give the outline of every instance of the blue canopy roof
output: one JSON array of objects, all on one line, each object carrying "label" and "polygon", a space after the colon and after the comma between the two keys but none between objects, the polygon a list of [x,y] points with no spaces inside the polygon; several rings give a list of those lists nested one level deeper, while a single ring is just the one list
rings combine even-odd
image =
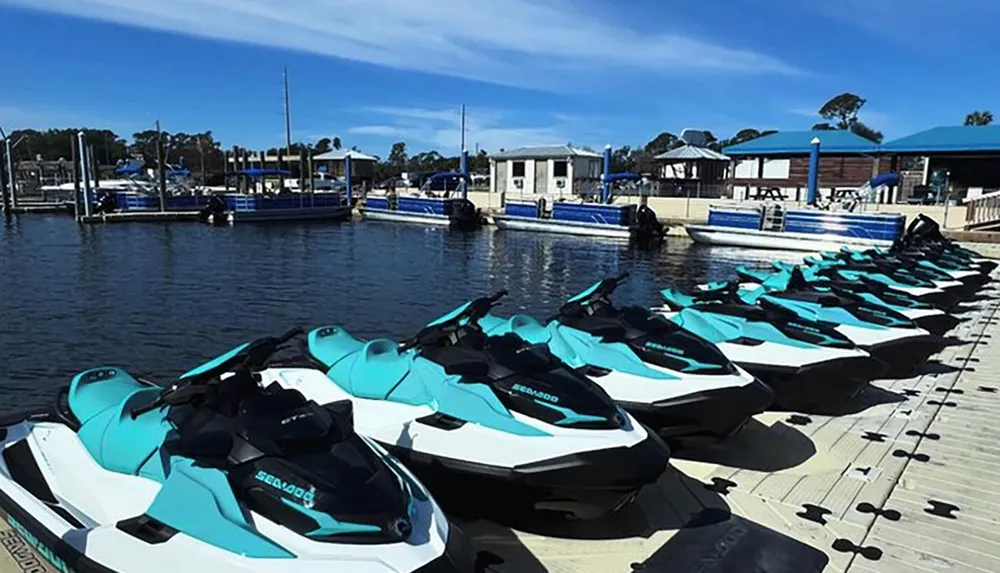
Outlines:
[{"label": "blue canopy roof", "polygon": [[428,181],[435,181],[449,179],[459,179],[468,178],[468,176],[460,172],[440,172],[434,174],[427,178]]},{"label": "blue canopy roof", "polygon": [[278,176],[291,176],[291,171],[285,170],[273,169],[249,168],[247,169],[235,172],[238,175],[244,175],[253,177],[273,175]]},{"label": "blue canopy roof", "polygon": [[629,172],[625,172],[621,173],[613,173],[609,175],[608,182],[626,181],[635,180],[640,180],[641,176],[635,173]]},{"label": "blue canopy roof", "polygon": [[846,130],[818,130],[816,131],[798,131],[778,132],[724,148],[723,153],[731,157],[738,156],[756,157],[774,155],[806,155],[810,153],[812,139],[819,138],[821,142],[821,153],[830,154],[859,154],[876,153],[878,144]]},{"label": "blue canopy roof", "polygon": [[869,181],[870,187],[875,188],[884,185],[898,185],[900,177],[897,173],[892,172],[879,175]]},{"label": "blue canopy roof", "polygon": [[888,153],[935,153],[952,152],[956,153],[967,152],[1000,152],[1000,125],[988,126],[949,126],[939,127],[924,131],[885,143],[881,147],[882,151]]}]

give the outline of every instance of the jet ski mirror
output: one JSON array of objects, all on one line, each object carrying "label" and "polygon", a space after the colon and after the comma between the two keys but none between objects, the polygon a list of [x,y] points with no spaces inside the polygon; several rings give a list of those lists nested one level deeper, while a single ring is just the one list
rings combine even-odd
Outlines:
[{"label": "jet ski mirror", "polygon": [[507,290],[502,290],[490,296],[478,298],[470,302],[442,318],[435,321],[412,337],[402,342],[397,348],[398,353],[402,353],[433,340],[437,340],[443,337],[449,339],[452,343],[457,342],[460,330],[469,328],[479,330],[478,320],[487,315],[497,302],[508,294]]}]

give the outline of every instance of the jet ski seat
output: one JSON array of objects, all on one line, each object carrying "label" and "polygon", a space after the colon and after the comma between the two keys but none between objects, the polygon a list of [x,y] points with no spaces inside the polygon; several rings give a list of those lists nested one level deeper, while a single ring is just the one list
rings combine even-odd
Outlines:
[{"label": "jet ski seat", "polygon": [[160,394],[161,390],[142,383],[119,368],[98,368],[81,373],[73,379],[67,398],[70,410],[82,423],[77,435],[96,462],[107,470],[130,475],[139,475],[161,482],[166,478],[165,462],[157,453],[173,427],[166,417],[166,409],[155,410],[133,419],[131,413],[134,408],[148,404]]},{"label": "jet ski seat", "polygon": [[347,379],[348,390],[352,395],[362,398],[381,400],[388,399],[393,391],[400,383],[410,370],[413,360],[413,354],[409,352],[401,354],[397,352],[398,344],[388,339],[374,339],[364,344],[363,349],[356,352],[350,375]]}]

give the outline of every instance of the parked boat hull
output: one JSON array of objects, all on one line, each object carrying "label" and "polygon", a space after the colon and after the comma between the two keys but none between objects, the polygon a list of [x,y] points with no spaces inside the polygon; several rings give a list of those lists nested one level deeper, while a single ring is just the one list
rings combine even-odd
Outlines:
[{"label": "parked boat hull", "polygon": [[859,248],[869,248],[876,247],[889,248],[893,244],[889,241],[842,236],[833,234],[813,234],[765,231],[704,225],[686,225],[685,228],[691,238],[698,243],[713,245],[763,249],[811,252],[824,251],[839,251],[842,247]]},{"label": "parked boat hull", "polygon": [[500,214],[494,214],[493,218],[497,228],[504,229],[553,233],[583,236],[608,238],[624,240],[629,240],[631,236],[631,230],[624,226],[572,221],[564,221],[512,216]]}]

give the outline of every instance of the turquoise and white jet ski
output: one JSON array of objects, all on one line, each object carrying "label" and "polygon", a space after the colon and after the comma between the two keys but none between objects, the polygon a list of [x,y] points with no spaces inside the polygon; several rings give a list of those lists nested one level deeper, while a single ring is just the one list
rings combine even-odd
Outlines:
[{"label": "turquoise and white jet ski", "polygon": [[[807,288],[771,289],[766,285],[758,285],[753,290],[739,289],[738,294],[747,304],[756,304],[777,312],[786,311],[793,313],[800,320],[828,325],[844,335],[858,346],[889,365],[889,371],[884,375],[890,378],[902,378],[919,373],[930,356],[942,350],[946,345],[944,339],[918,327],[914,322],[899,312],[854,298]],[[793,286],[802,281],[796,281]]]},{"label": "turquoise and white jet ski", "polygon": [[960,280],[934,280],[925,276],[919,276],[902,269],[892,269],[878,268],[867,265],[858,266],[839,260],[832,260],[814,257],[805,257],[805,263],[815,268],[817,274],[833,279],[865,283],[875,287],[879,286],[897,291],[945,310],[952,308],[965,296],[965,286]]},{"label": "turquoise and white jet ski", "polygon": [[669,451],[661,439],[642,426],[587,377],[561,363],[545,346],[528,344],[516,336],[487,337],[477,323],[504,293],[477,299],[436,320],[403,344],[384,339],[360,341],[338,326],[321,327],[309,333],[306,354],[310,368],[274,366],[261,374],[266,382],[274,382],[319,401],[351,400],[358,431],[379,443],[409,466],[446,505],[468,511],[470,507],[516,519],[540,513],[590,519],[616,510],[632,500],[640,488],[657,480],[667,467]]},{"label": "turquoise and white jet ski", "polygon": [[887,309],[912,321],[918,326],[936,335],[943,335],[960,323],[959,319],[927,303],[921,302],[900,292],[885,288],[876,290],[859,281],[835,280],[815,272],[816,267],[801,266],[788,266],[775,272],[744,267],[737,267],[736,272],[741,281],[740,289],[755,290],[762,287],[769,292],[802,290],[829,293],[857,302]]},{"label": "turquoise and white jet ski", "polygon": [[377,573],[471,573],[472,557],[461,530],[451,525],[418,480],[376,444],[353,431],[350,402],[318,404],[293,391],[260,387],[253,372],[299,329],[284,336],[247,343],[188,373],[167,390],[134,377],[119,367],[100,367],[80,373],[60,393],[56,406],[7,418],[0,428],[0,515],[60,571],[96,572],[322,572],[334,570]]},{"label": "turquoise and white jet ski", "polygon": [[609,297],[628,274],[603,280],[570,299],[551,320],[543,324],[524,314],[506,318],[489,315],[480,320],[480,325],[491,336],[515,335],[532,344],[544,344],[564,362],[588,375],[614,399],[640,421],[654,429],[673,446],[683,447],[721,440],[738,431],[754,415],[768,409],[773,397],[770,388],[730,361],[713,345],[647,309],[636,307],[615,308]]},{"label": "turquoise and white jet ski", "polygon": [[774,392],[774,405],[787,409],[804,411],[825,409],[855,397],[874,379],[882,378],[889,366],[858,347],[851,340],[831,326],[801,319],[791,312],[749,304],[740,298],[735,289],[715,288],[690,294],[674,289],[665,289],[661,292],[666,304],[653,310],[700,337],[716,345],[727,358],[770,386]]}]

